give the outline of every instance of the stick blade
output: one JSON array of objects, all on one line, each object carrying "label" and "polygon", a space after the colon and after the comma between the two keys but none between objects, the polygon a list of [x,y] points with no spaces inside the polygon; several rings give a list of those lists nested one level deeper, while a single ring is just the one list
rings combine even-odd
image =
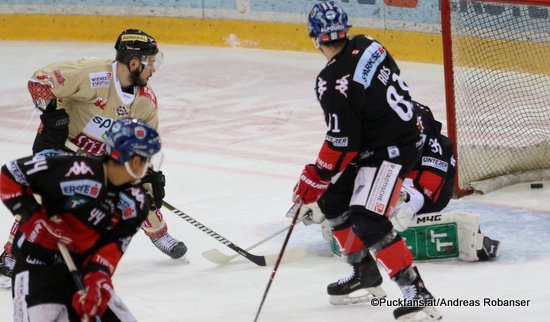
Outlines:
[{"label": "stick blade", "polygon": [[202,256],[208,260],[214,263],[219,264],[224,264],[228,262],[233,258],[236,256],[231,256],[224,254],[218,250],[216,249],[211,249],[202,253]]},{"label": "stick blade", "polygon": [[[304,248],[298,247],[300,248],[295,248],[286,250],[281,260],[281,263],[287,263],[299,260],[305,256],[306,252]],[[271,266],[275,265],[276,262],[279,255],[280,254],[275,254],[271,255],[266,255],[265,258],[266,264],[267,266]]]},{"label": "stick blade", "polygon": [[[235,255],[229,256],[216,249],[211,249],[202,253],[202,256],[208,260],[214,263],[222,265],[227,263],[237,256]],[[298,260],[304,257],[306,253],[304,248],[295,248],[286,250],[281,262],[290,262]],[[271,254],[273,255],[259,256],[258,257],[264,258],[267,266],[271,266],[274,265],[278,257],[278,254]]]}]

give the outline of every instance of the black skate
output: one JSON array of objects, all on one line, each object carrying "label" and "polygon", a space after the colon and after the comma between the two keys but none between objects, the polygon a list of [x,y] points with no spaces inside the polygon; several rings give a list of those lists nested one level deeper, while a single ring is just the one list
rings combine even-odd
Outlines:
[{"label": "black skate", "polygon": [[394,310],[394,318],[400,321],[413,321],[417,322],[432,321],[437,321],[442,319],[441,314],[432,306],[433,304],[434,298],[426,288],[416,268],[417,267],[410,267],[397,274],[394,278],[401,289],[404,296],[404,306],[398,308]]},{"label": "black skate", "polygon": [[9,254],[5,252],[3,252],[0,256],[0,275],[2,275],[11,278],[13,274],[13,270],[15,263],[15,259]]},{"label": "black skate", "polygon": [[499,248],[500,242],[496,240],[491,239],[485,236],[483,238],[483,244],[481,249],[477,251],[477,255],[480,261],[486,261],[499,255]]},{"label": "black skate", "polygon": [[11,288],[11,278],[13,275],[13,270],[15,263],[15,261],[13,257],[9,254],[5,252],[4,251],[0,257],[0,289],[7,289]]},{"label": "black skate", "polygon": [[164,253],[169,256],[173,259],[177,259],[183,257],[187,251],[187,247],[183,242],[173,238],[170,234],[166,233],[161,237],[155,239],[151,238],[151,240],[156,247]]},{"label": "black skate", "polygon": [[327,291],[330,296],[329,302],[334,305],[342,305],[360,303],[370,303],[371,298],[382,298],[386,297],[386,294],[380,286],[383,280],[380,274],[376,263],[369,254],[370,259],[361,261],[363,262],[353,264],[353,274],[327,286]]}]

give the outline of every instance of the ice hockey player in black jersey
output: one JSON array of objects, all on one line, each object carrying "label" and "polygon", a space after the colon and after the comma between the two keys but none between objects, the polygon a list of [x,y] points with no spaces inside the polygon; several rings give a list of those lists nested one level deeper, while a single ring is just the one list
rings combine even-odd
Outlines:
[{"label": "ice hockey player in black jersey", "polygon": [[[138,182],[145,174],[150,165],[151,158],[160,151],[161,145],[157,131],[139,119],[124,118],[115,122],[106,135],[106,154],[103,158],[68,155],[47,157],[41,156],[30,156],[6,163],[1,169],[0,188],[2,200],[12,214],[21,216],[21,224],[14,241],[13,250],[16,260],[12,282],[12,291],[15,321],[82,321],[99,316],[104,321],[136,321],[114,293],[111,278],[132,237],[140,228],[148,213],[150,201],[146,192]],[[78,291],[58,248],[58,243],[64,244],[69,250],[80,272],[85,291]]]},{"label": "ice hockey player in black jersey", "polygon": [[399,197],[403,179],[421,157],[422,140],[408,86],[401,77],[399,68],[384,46],[368,36],[360,35],[348,38],[349,25],[347,15],[333,0],[315,4],[308,17],[308,32],[316,47],[329,61],[316,80],[316,96],[323,110],[328,128],[325,139],[315,163],[306,165],[295,187],[293,201],[307,204],[317,201],[327,189],[332,179],[348,167],[357,167],[353,188],[349,192],[349,207],[344,214],[340,213],[337,218],[329,218],[334,236],[353,268],[352,275],[328,286],[328,294],[333,295],[344,294],[357,284],[370,284],[371,296],[384,295],[377,287],[382,283],[382,277],[373,278],[371,273],[376,267],[376,262],[370,258],[370,251],[386,269],[391,279],[397,283],[403,294],[404,305],[393,312],[396,319],[413,321],[421,318],[425,321],[442,319],[440,313],[429,304],[433,298],[413,264],[413,256],[388,219]]}]

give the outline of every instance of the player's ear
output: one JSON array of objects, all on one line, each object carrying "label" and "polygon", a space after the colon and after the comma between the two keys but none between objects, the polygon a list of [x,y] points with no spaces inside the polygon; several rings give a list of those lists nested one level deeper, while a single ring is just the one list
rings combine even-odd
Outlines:
[{"label": "player's ear", "polygon": [[128,64],[130,68],[131,71],[136,69],[137,68],[141,65],[141,63],[138,57],[132,57]]}]

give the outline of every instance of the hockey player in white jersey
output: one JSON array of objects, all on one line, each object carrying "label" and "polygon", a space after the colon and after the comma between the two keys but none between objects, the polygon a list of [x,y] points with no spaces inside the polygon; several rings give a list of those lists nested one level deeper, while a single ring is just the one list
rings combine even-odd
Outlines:
[{"label": "hockey player in white jersey", "polygon": [[[102,156],[105,152],[104,136],[115,120],[127,116],[142,119],[154,128],[158,128],[158,113],[157,98],[148,82],[162,61],[163,55],[159,50],[155,39],[141,30],[127,29],[120,34],[115,44],[116,59],[91,58],[54,63],[39,69],[31,77],[28,83],[28,88],[36,108],[42,111],[41,120],[33,146],[33,152],[48,156],[68,152],[76,152],[94,156]],[[165,179],[163,173],[150,170],[143,182],[151,197],[153,206],[142,228],[145,233],[157,248],[172,258],[180,258],[187,252],[186,245],[169,234],[161,210],[164,194]],[[9,241],[5,244],[0,265],[0,273],[10,276],[13,265],[10,254],[11,244],[18,225],[17,219],[11,230]]]}]

